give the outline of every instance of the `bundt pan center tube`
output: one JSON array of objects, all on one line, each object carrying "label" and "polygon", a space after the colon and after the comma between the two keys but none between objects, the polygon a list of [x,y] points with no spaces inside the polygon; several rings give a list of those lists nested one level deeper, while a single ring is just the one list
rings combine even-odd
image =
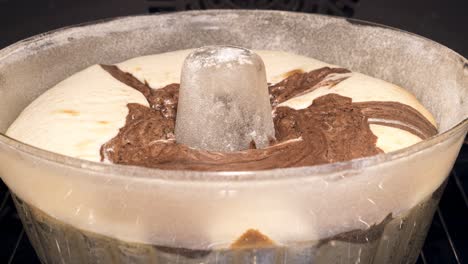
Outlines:
[{"label": "bundt pan center tube", "polygon": [[[422,246],[447,178],[468,130],[468,61],[460,55],[433,41],[405,32],[365,22],[319,15],[273,11],[253,11],[213,10],[121,18],[62,29],[27,39],[0,51],[0,175],[14,195],[14,200],[27,233],[41,261],[47,263],[414,263]],[[343,162],[312,166],[251,171],[218,171],[165,170],[92,162],[60,155],[27,145],[5,135],[8,128],[26,106],[48,89],[73,74],[95,64],[109,65],[140,56],[202,47],[211,45],[227,45],[256,50],[275,50],[311,57],[405,87],[432,113],[438,126],[438,134],[409,147],[389,153]]]}]

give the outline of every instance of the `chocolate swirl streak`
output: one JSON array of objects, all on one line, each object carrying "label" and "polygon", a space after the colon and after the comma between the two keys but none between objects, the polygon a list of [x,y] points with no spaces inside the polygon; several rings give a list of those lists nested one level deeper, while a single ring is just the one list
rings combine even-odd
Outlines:
[{"label": "chocolate swirl streak", "polygon": [[117,136],[103,146],[100,154],[115,163],[167,169],[192,170],[208,170],[215,171],[228,170],[232,171],[241,170],[255,170],[312,165],[343,161],[366,156],[374,155],[381,152],[375,145],[377,139],[371,132],[367,123],[367,118],[363,116],[359,109],[352,107],[351,99],[334,94],[330,94],[317,99],[308,108],[298,111],[284,107],[277,108],[274,122],[277,129],[277,141],[267,148],[263,149],[253,149],[231,153],[212,152],[192,149],[184,145],[175,143],[172,138],[174,126],[174,120],[163,116],[159,111],[137,104],[129,104],[129,112],[126,123]]},{"label": "chocolate swirl streak", "polygon": [[[432,133],[427,123],[431,124],[415,110],[410,107],[396,103],[376,102],[352,103],[352,99],[335,94],[328,94],[315,99],[309,107],[299,110],[286,107],[275,107],[280,103],[293,97],[323,86],[335,85],[346,78],[329,79],[330,74],[349,73],[347,69],[335,69],[326,67],[306,73],[295,73],[279,83],[269,87],[274,113],[274,121],[276,132],[276,140],[266,149],[251,149],[230,153],[213,152],[193,149],[175,142],[174,131],[178,94],[178,84],[171,84],[160,89],[154,90],[128,73],[123,72],[115,66],[102,65],[103,69],[117,79],[141,92],[146,98],[151,107],[133,103],[128,104],[129,112],[124,126],[115,137],[101,147],[101,158],[109,160],[113,163],[167,169],[219,171],[256,170],[314,165],[342,161],[374,155],[383,152],[375,146],[377,139],[369,127],[369,118],[380,120],[395,120],[407,125],[401,127],[404,129],[418,131],[424,135]],[[396,122],[383,122],[384,125],[395,126]]]},{"label": "chocolate swirl streak", "polygon": [[287,78],[280,82],[269,87],[270,95],[270,100],[273,107],[277,106],[279,104],[292,98],[314,90],[322,86],[333,86],[346,79],[347,77],[331,80],[326,80],[326,78],[332,74],[337,74],[350,73],[349,70],[341,68],[335,68],[324,67],[305,73],[298,71],[292,71],[293,74],[288,76]]},{"label": "chocolate swirl streak", "polygon": [[178,100],[178,96],[179,84],[172,84],[168,85],[162,89],[154,89],[150,88],[148,84],[140,82],[139,80],[129,73],[124,72],[120,70],[117,66],[113,65],[99,65],[113,77],[119,81],[135,89],[143,94],[151,107],[156,110],[161,111],[163,115],[167,118],[176,118],[176,111]]},{"label": "chocolate swirl streak", "polygon": [[356,107],[360,108],[364,115],[366,115],[369,119],[369,124],[375,124],[393,127],[402,129],[414,134],[422,139],[426,139],[437,134],[437,128],[415,109],[407,105],[396,102],[388,102],[369,101],[365,102],[353,103]]}]

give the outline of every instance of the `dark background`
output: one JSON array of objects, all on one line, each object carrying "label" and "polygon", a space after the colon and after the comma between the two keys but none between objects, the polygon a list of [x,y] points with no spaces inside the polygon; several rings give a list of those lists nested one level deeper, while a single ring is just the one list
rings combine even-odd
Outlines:
[{"label": "dark background", "polygon": [[[189,9],[226,8],[247,8],[276,9],[351,17],[375,22],[406,30],[427,37],[445,45],[468,58],[468,0],[263,0],[0,0],[0,49],[22,39],[47,31],[79,23],[105,18],[138,14],[179,11]],[[465,144],[452,172],[439,208],[436,214],[418,263],[439,263],[443,264],[458,263],[468,263],[468,200],[466,194],[468,190],[468,146]],[[10,195],[6,187],[0,180],[0,263],[38,263],[13,206]]]},{"label": "dark background", "polygon": [[351,16],[360,19],[367,20],[403,29],[428,37],[441,43],[468,57],[468,0],[325,0],[196,0],[55,0],[0,0],[0,48],[5,46],[21,39],[46,31],[70,25],[103,18],[153,12],[163,12],[187,9],[220,8],[239,7],[244,8],[287,9],[295,11],[327,13],[335,15]]}]

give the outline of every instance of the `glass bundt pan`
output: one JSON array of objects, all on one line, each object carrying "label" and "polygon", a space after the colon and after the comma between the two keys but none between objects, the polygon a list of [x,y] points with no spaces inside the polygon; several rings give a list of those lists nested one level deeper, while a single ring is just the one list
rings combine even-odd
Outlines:
[{"label": "glass bundt pan", "polygon": [[[138,56],[214,44],[229,44],[255,49],[282,50],[312,57],[392,82],[408,89],[433,113],[440,127],[440,134],[403,150],[347,162],[317,166],[261,171],[219,172],[168,171],[88,162],[52,153],[26,145],[0,134],[0,175],[12,192],[27,233],[43,263],[411,263],[415,262],[447,178],[468,129],[468,61],[458,54],[435,42],[409,33],[361,21],[317,15],[272,11],[221,11],[215,10],[120,18],[58,30],[33,37],[15,44],[0,51],[0,133],[5,132],[8,126],[33,99],[64,78],[94,63],[114,63]],[[230,243],[249,229],[255,229],[274,240],[275,246],[252,242],[237,248],[230,248]]]}]

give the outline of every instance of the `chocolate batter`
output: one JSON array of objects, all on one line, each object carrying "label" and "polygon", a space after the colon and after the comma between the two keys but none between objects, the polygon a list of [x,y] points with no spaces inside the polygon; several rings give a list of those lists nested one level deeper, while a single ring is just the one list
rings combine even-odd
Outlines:
[{"label": "chocolate batter", "polygon": [[219,171],[258,170],[277,168],[308,166],[343,161],[374,155],[382,152],[376,145],[377,138],[369,128],[369,124],[376,124],[400,128],[410,132],[423,139],[436,135],[437,130],[428,120],[412,107],[396,102],[365,102],[353,103],[351,99],[337,94],[328,94],[315,99],[309,107],[299,110],[278,106],[282,102],[324,86],[336,85],[348,77],[329,79],[331,74],[350,73],[346,69],[325,67],[308,72],[295,71],[282,81],[269,87],[276,134],[269,147],[262,149],[252,149],[236,152],[227,153],[196,150],[176,142],[174,131],[178,97],[179,84],[171,84],[156,90],[141,82],[130,74],[122,71],[115,66],[101,65],[113,77],[141,92],[146,98],[150,107],[132,103],[128,104],[129,111],[125,125],[115,137],[101,147],[101,158],[117,164],[133,165],[163,169]]},{"label": "chocolate batter", "polygon": [[268,237],[257,230],[253,229],[249,229],[233,243],[230,246],[231,249],[262,248],[270,248],[275,246],[275,243]]}]

